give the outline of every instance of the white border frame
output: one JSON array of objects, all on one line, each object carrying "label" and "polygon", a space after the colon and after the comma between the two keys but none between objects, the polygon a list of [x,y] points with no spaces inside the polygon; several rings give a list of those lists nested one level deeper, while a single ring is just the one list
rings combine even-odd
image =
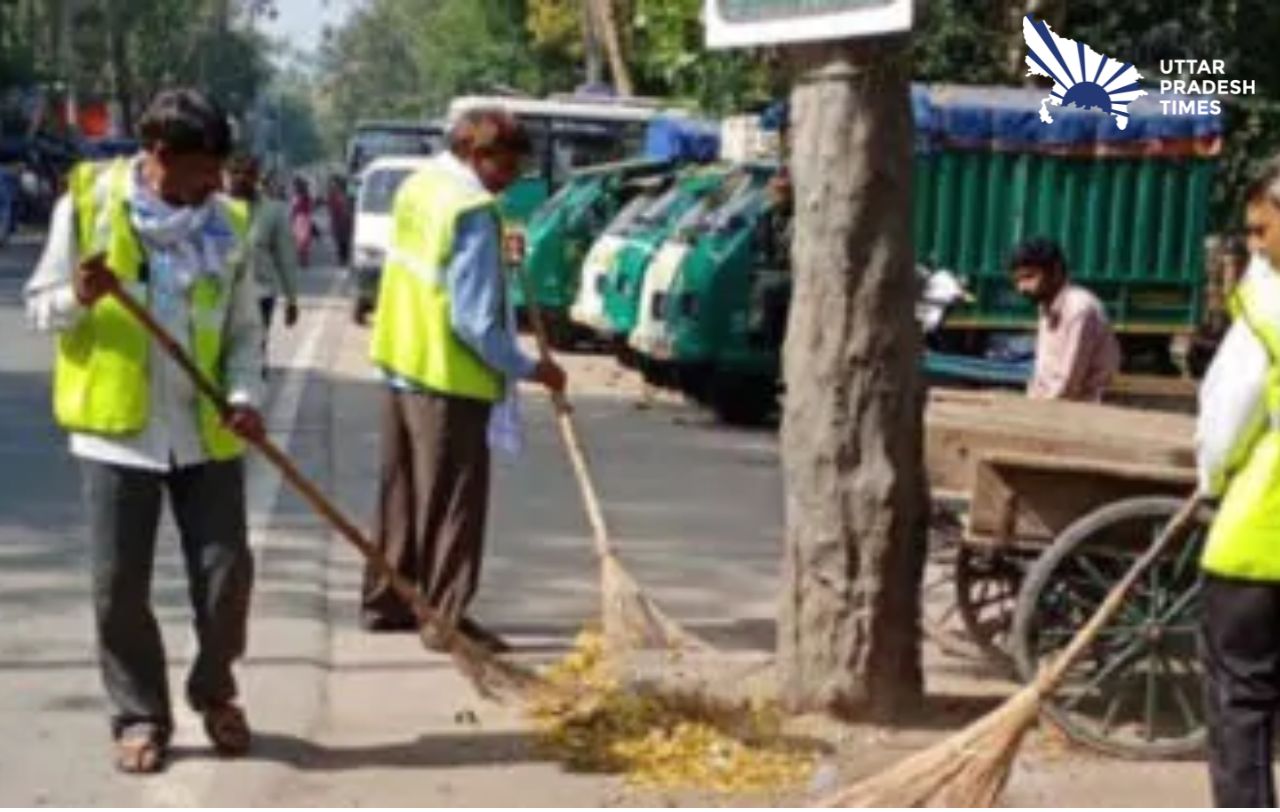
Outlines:
[{"label": "white border frame", "polygon": [[909,31],[912,27],[914,0],[889,0],[889,4],[883,7],[805,15],[774,20],[735,23],[725,19],[720,13],[718,0],[705,0],[704,13],[707,47],[712,48],[724,48],[775,45],[872,36]]}]

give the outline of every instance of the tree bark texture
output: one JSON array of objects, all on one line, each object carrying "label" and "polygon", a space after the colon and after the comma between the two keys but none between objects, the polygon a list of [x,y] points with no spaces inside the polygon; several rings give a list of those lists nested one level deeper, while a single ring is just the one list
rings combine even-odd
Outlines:
[{"label": "tree bark texture", "polygon": [[634,86],[629,68],[623,51],[621,34],[617,22],[614,0],[587,0],[590,9],[594,15],[595,31],[601,34],[608,57],[616,91],[620,96],[633,96]]},{"label": "tree bark texture", "polygon": [[791,97],[794,141],[792,167],[797,198],[793,253],[794,291],[784,355],[786,395],[782,433],[787,525],[778,651],[781,696],[790,708],[887,719],[917,703],[923,692],[919,640],[919,597],[926,545],[926,493],[922,454],[922,389],[918,369],[922,341],[913,310],[918,288],[910,229],[913,133],[906,41],[890,40],[793,48],[799,76]]}]

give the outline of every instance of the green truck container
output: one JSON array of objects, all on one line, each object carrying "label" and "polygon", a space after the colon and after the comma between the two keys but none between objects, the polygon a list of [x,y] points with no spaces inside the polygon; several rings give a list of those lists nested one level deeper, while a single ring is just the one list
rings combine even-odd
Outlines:
[{"label": "green truck container", "polygon": [[1006,267],[1010,248],[1031,236],[1048,236],[1062,244],[1073,280],[1098,294],[1128,350],[1167,344],[1170,338],[1194,332],[1201,318],[1209,196],[1222,136],[1219,118],[1164,115],[1155,96],[1130,104],[1128,126],[1121,131],[1109,114],[1055,106],[1052,124],[1039,120],[1042,89],[936,86],[916,89],[918,145],[915,162],[913,232],[918,262],[930,267],[948,269],[962,278],[974,301],[958,308],[947,321],[947,334],[968,335],[963,344],[979,350],[985,333],[1034,329],[1035,309],[1011,288]]},{"label": "green truck container", "polygon": [[[917,131],[912,227],[918,262],[927,270],[947,269],[960,278],[974,301],[953,308],[934,346],[962,349],[980,357],[990,334],[1034,330],[1036,313],[1013,289],[1007,274],[1007,257],[1013,245],[1036,234],[1062,242],[1074,280],[1094,290],[1104,302],[1131,359],[1144,347],[1167,353],[1170,338],[1194,331],[1200,319],[1208,199],[1221,133],[1218,120],[1164,117],[1155,98],[1131,105],[1128,129],[1115,128],[1108,114],[1057,108],[1053,125],[1039,121],[1041,91],[995,88],[917,88],[912,89]],[[786,250],[770,249],[767,235],[783,231],[762,190],[751,189],[726,201],[688,234],[671,238],[652,261],[641,326],[632,335],[632,347],[652,381],[673,383],[733,422],[751,422],[767,414],[777,384],[790,287]],[[1024,363],[1001,364],[934,352],[925,363],[962,376],[976,363],[986,380],[991,363],[1023,372]]]}]

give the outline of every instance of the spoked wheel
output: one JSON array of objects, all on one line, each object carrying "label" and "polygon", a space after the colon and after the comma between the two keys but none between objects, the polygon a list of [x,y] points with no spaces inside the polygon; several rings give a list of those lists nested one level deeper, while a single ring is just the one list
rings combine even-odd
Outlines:
[{"label": "spoked wheel", "polygon": [[1013,625],[1019,591],[1023,582],[1028,561],[1027,554],[1014,550],[1002,550],[962,547],[957,558],[955,583],[957,606],[969,637],[985,657],[999,664],[1008,665],[1012,662],[1009,647],[1009,633]]},{"label": "spoked wheel", "polygon": [[955,586],[956,578],[956,563],[962,548],[962,530],[959,520],[952,514],[942,511],[935,511],[930,525],[929,549],[922,591],[922,631],[945,654],[979,660],[983,655],[981,649],[969,638],[960,615]]},{"label": "spoked wheel", "polygon": [[[1202,748],[1205,734],[1201,705],[1202,674],[1195,646],[1201,584],[1197,559],[1204,532],[1200,530],[1149,570],[1084,656],[1072,667],[1061,687],[1045,703],[1046,712],[1071,739],[1111,755],[1133,758],[1166,758],[1194,754]],[[1013,651],[1020,676],[1030,682],[1047,656],[1064,648],[1140,554],[1149,547],[1183,503],[1163,496],[1122,500],[1099,509],[1070,525],[1032,566],[1019,596],[1012,636]]]},{"label": "spoked wheel", "polygon": [[983,550],[965,546],[960,522],[955,516],[941,511],[935,513],[931,524],[930,549],[923,589],[923,631],[943,652],[954,656],[989,660],[1003,667],[1011,664],[1006,643],[1026,562],[1026,554],[1015,551]]}]

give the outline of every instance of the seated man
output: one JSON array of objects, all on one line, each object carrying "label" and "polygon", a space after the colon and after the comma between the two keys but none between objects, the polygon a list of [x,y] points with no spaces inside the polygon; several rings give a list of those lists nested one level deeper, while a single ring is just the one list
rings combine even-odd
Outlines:
[{"label": "seated man", "polygon": [[1036,237],[1015,248],[1010,264],[1010,271],[1016,290],[1039,306],[1039,322],[1034,373],[1028,387],[1028,397],[1040,399],[1056,399],[1098,402],[1121,365],[1119,346],[1100,302],[1089,290],[1070,283],[1061,249],[1051,240]]}]

